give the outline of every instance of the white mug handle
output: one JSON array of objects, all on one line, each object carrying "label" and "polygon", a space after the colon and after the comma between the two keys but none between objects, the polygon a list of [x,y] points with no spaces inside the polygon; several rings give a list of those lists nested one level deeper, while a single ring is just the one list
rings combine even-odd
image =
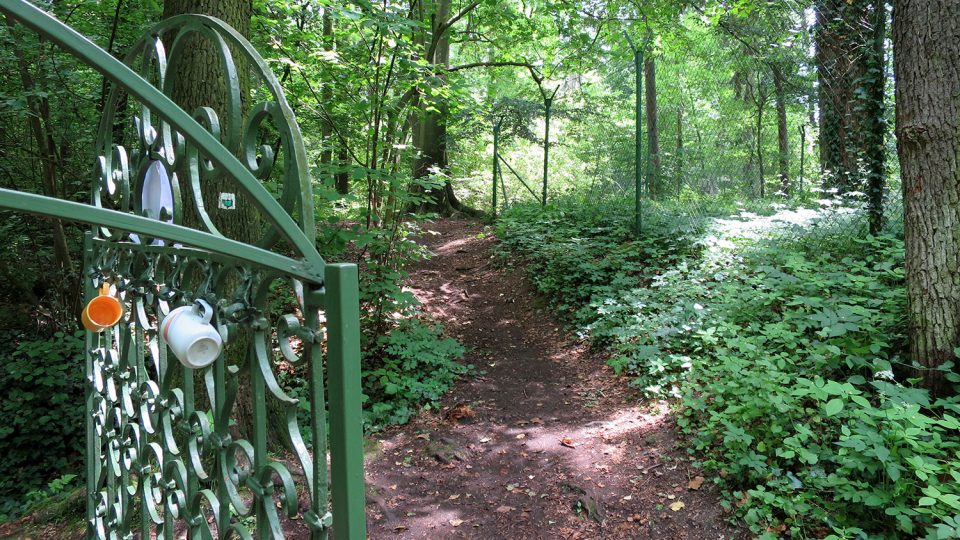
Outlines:
[{"label": "white mug handle", "polygon": [[206,301],[201,299],[197,299],[194,303],[200,309],[202,317],[204,323],[210,323],[213,313],[213,309]]}]

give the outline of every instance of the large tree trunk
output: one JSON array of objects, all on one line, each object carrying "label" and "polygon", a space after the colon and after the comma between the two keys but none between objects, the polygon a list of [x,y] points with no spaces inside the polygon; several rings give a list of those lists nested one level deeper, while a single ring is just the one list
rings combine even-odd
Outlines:
[{"label": "large tree trunk", "polygon": [[647,180],[647,192],[649,196],[654,198],[660,195],[660,169],[658,115],[655,64],[654,58],[647,57],[644,63],[647,135],[648,143],[648,154],[647,165],[648,169]]},{"label": "large tree trunk", "polygon": [[790,196],[789,161],[789,146],[785,91],[784,86],[784,77],[782,71],[778,68],[774,68],[774,78],[775,100],[776,104],[778,124],[778,144],[779,156],[778,163],[779,167],[778,174],[780,182],[780,190],[784,196]]},{"label": "large tree trunk", "polygon": [[936,369],[944,363],[956,360],[955,349],[960,347],[960,154],[960,33],[960,3],[955,0],[894,0],[893,34],[895,58],[897,148],[902,171],[905,214],[906,271],[911,359],[921,366],[917,374],[934,394],[946,394],[947,384],[943,372]]},{"label": "large tree trunk", "polygon": [[[226,75],[218,54],[208,40],[191,37],[177,66],[176,81],[172,94],[173,100],[188,113],[193,113],[199,106],[211,107],[219,117],[223,134],[239,126],[231,126],[227,110]],[[203,187],[201,195],[206,210],[221,233],[233,239],[248,243],[255,241],[261,230],[259,217],[249,199],[238,192],[236,183],[227,177],[202,177],[200,182]],[[245,37],[249,37],[252,6],[251,0],[165,0],[163,14],[164,18],[190,13],[210,15],[219,18],[234,28]],[[249,438],[253,431],[253,397],[249,384],[240,384],[233,412],[238,437]],[[228,363],[242,366],[246,364],[249,346],[249,337],[239,332],[233,335],[224,353]],[[245,114],[250,88],[249,74],[246,66],[239,64],[238,69],[241,100],[241,113]],[[234,210],[219,210],[219,196],[221,192],[235,193],[237,197]],[[184,224],[201,229],[200,221],[190,204],[184,204]],[[239,144],[227,149],[239,156]],[[271,430],[271,438],[277,440],[278,432]],[[192,194],[184,193],[183,200],[191,200]],[[181,172],[181,177],[186,178],[186,172]]]},{"label": "large tree trunk", "polygon": [[[191,37],[185,48],[176,73],[177,81],[173,89],[173,100],[187,112],[192,114],[198,107],[204,106],[212,108],[219,118],[223,133],[239,127],[230,125],[227,109],[226,75],[218,53],[208,40]],[[200,184],[204,186],[202,194],[204,205],[214,224],[224,235],[242,242],[252,242],[260,232],[259,219],[253,204],[236,189],[236,183],[227,178],[203,178]],[[219,18],[234,28],[244,37],[249,38],[252,9],[252,0],[164,0],[163,18],[190,13],[210,15]],[[240,80],[241,110],[245,112],[250,83],[248,71],[242,66],[238,66],[238,75]],[[220,192],[237,193],[235,210],[218,210]],[[184,210],[184,221],[191,226],[199,226],[198,218],[190,211],[192,206],[186,203]],[[238,155],[240,150],[238,146],[229,149]],[[184,199],[189,200],[190,195],[184,193]]]},{"label": "large tree trunk", "polygon": [[[423,106],[417,118],[418,124],[414,126],[414,143],[420,153],[414,164],[413,178],[426,178],[434,171],[448,173],[447,144],[447,132],[446,125],[449,109],[444,97],[440,97],[435,100],[421,99]],[[434,0],[431,16],[431,38],[423,41],[429,64],[443,68],[449,66],[450,54],[449,31],[446,25],[450,19],[451,0]],[[455,210],[479,216],[477,211],[464,206],[456,197],[448,175],[440,187],[424,191],[432,201],[421,206],[419,210],[437,212],[444,215],[451,215]],[[431,43],[435,39],[436,44],[430,56]],[[434,75],[442,79],[442,68]]]}]

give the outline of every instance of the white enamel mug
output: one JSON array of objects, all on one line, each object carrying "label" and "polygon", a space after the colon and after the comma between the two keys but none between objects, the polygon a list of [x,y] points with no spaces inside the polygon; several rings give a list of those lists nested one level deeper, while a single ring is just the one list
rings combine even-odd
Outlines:
[{"label": "white enamel mug", "polygon": [[173,310],[163,319],[160,325],[160,334],[162,339],[185,367],[193,369],[201,369],[213,363],[219,355],[222,348],[223,342],[220,334],[214,326],[210,324],[214,309],[206,302],[202,300],[197,300],[191,305],[183,306]]}]

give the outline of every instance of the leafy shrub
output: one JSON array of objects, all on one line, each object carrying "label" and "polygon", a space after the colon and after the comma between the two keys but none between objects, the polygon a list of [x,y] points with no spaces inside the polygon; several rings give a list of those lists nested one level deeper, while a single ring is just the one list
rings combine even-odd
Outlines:
[{"label": "leafy shrub", "polygon": [[11,353],[0,353],[0,388],[4,389],[0,404],[0,481],[0,515],[13,516],[22,511],[25,493],[45,488],[51,480],[82,470],[81,458],[85,434],[84,411],[84,386],[83,333],[67,334],[58,332],[49,340],[21,341]]},{"label": "leafy shrub", "polygon": [[416,413],[417,406],[424,403],[428,408],[437,401],[459,376],[467,372],[471,368],[458,362],[465,350],[456,340],[442,337],[442,328],[438,325],[431,325],[415,318],[404,320],[387,334],[377,338],[374,346],[365,352],[363,380],[364,393],[371,405],[364,411],[367,425],[373,429],[383,425],[403,423]]},{"label": "leafy shrub", "polygon": [[[848,236],[841,245],[826,245],[819,239],[792,238],[789,244],[725,231],[714,235],[707,226],[693,231],[682,222],[672,234],[668,218],[647,229],[644,240],[628,239],[622,217],[590,216],[588,209],[523,209],[506,214],[499,228],[504,247],[524,256],[537,287],[553,296],[567,296],[556,304],[591,340],[612,350],[610,364],[649,393],[681,396],[679,425],[691,437],[689,444],[731,497],[723,503],[743,518],[757,537],[902,537],[947,538],[960,536],[960,398],[935,400],[903,377],[911,362],[903,357],[906,325],[902,241],[892,238],[858,240]],[[636,256],[642,249],[652,250],[650,258]]]},{"label": "leafy shrub", "polygon": [[[414,294],[405,287],[409,266],[429,256],[429,250],[414,240],[422,231],[414,215],[414,220],[396,223],[390,228],[364,228],[356,224],[327,229],[325,242],[335,259],[354,258],[360,263],[360,285],[364,406],[365,427],[369,431],[376,431],[387,425],[406,423],[421,406],[431,407],[461,374],[466,373],[470,368],[458,362],[464,352],[463,347],[453,339],[444,336],[442,325],[430,322]],[[421,197],[410,199],[414,203],[424,202]],[[424,183],[424,188],[436,186]]]}]

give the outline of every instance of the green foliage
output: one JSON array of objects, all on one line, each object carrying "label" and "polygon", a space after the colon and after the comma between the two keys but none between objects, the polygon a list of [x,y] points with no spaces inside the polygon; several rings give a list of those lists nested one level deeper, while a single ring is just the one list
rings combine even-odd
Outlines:
[{"label": "green foliage", "polygon": [[[423,216],[408,215],[409,221],[396,221],[385,227],[365,227],[358,223],[327,228],[321,241],[326,256],[336,259],[353,258],[360,264],[360,280],[363,386],[365,396],[364,415],[366,430],[376,431],[387,425],[406,423],[421,406],[431,407],[459,376],[470,369],[457,361],[463,357],[463,347],[454,340],[444,336],[442,326],[428,321],[417,298],[404,286],[409,274],[407,267],[428,257],[430,253],[422,244],[415,241],[416,236],[425,234],[420,225]],[[408,193],[405,198],[414,203],[422,202],[423,196]],[[437,187],[436,181],[429,178],[420,183],[423,188]]]},{"label": "green foliage", "polygon": [[364,353],[365,367],[363,375],[363,387],[369,406],[365,407],[365,420],[371,430],[387,424],[405,423],[416,413],[418,405],[424,405],[428,408],[435,404],[455,380],[472,368],[456,361],[463,357],[464,349],[456,340],[442,337],[442,328],[422,321],[416,317],[404,320],[387,334],[378,337],[373,345]]},{"label": "green foliage", "polygon": [[585,335],[611,351],[610,365],[650,394],[680,396],[679,426],[690,436],[690,446],[731,496],[724,504],[744,519],[754,534],[763,537],[904,537],[946,538],[960,535],[960,398],[934,400],[903,377],[910,365],[904,357],[906,322],[902,241],[886,237],[824,245],[819,238],[784,243],[758,239],[734,227],[654,219],[647,236],[639,240],[629,238],[624,219],[580,207],[547,209],[519,208],[506,214],[497,229],[506,249],[524,257],[534,282]]},{"label": "green foliage", "polygon": [[11,352],[0,354],[0,386],[5,390],[0,405],[0,472],[0,516],[13,516],[21,511],[25,502],[35,502],[36,497],[24,499],[24,494],[44,489],[49,481],[80,470],[85,427],[84,418],[84,390],[83,332],[72,335],[59,332],[49,340],[28,341],[21,339]]}]

